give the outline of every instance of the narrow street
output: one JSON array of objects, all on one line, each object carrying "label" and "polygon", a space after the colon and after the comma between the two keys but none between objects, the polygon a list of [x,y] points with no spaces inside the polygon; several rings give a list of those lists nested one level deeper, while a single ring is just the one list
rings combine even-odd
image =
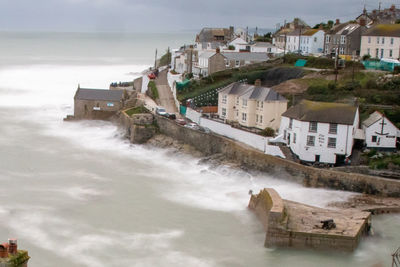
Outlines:
[{"label": "narrow street", "polygon": [[171,89],[168,84],[167,78],[167,74],[168,70],[164,70],[160,72],[156,80],[155,81],[158,91],[159,95],[159,99],[162,107],[164,107],[168,113],[178,113],[178,111],[175,104],[173,95]]}]

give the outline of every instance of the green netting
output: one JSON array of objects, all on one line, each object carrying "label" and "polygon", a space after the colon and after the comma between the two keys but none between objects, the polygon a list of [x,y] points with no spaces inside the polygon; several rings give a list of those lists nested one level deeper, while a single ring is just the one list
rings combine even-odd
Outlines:
[{"label": "green netting", "polygon": [[186,115],[186,113],[187,107],[185,106],[180,105],[180,114],[185,115]]},{"label": "green netting", "polygon": [[372,69],[386,71],[393,71],[395,66],[400,66],[400,63],[391,62],[383,61],[362,61],[363,65],[364,65],[365,69]]},{"label": "green netting", "polygon": [[190,81],[189,79],[185,79],[185,80],[181,82],[177,82],[176,84],[176,88],[179,90],[182,90],[190,85]]},{"label": "green netting", "polygon": [[295,64],[296,67],[304,67],[306,65],[307,61],[307,60],[302,59],[298,59]]}]

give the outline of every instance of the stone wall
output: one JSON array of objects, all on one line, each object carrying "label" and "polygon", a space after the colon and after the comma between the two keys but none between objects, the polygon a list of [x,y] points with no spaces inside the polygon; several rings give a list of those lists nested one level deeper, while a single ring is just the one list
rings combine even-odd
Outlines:
[{"label": "stone wall", "polygon": [[137,144],[141,144],[145,143],[154,136],[157,130],[154,124],[154,119],[153,115],[149,113],[139,114],[135,114],[130,117],[122,111],[118,119],[119,124],[126,130],[127,136],[131,142]]},{"label": "stone wall", "polygon": [[227,160],[230,160],[238,163],[244,167],[255,170],[281,175],[288,173],[297,181],[309,187],[324,187],[341,190],[378,195],[394,197],[400,197],[400,181],[365,175],[361,174],[340,172],[326,169],[319,169],[306,166],[287,160],[265,154],[245,145],[227,138],[217,135],[205,133],[180,126],[173,121],[156,115],[156,120],[161,133],[171,137],[194,147],[201,152],[208,156],[219,153],[225,156]]}]

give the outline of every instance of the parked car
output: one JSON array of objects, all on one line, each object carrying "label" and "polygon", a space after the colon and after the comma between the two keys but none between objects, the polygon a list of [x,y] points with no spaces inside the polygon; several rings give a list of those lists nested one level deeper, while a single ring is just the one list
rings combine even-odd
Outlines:
[{"label": "parked car", "polygon": [[175,120],[176,119],[176,115],[173,113],[167,113],[167,117],[168,119]]},{"label": "parked car", "polygon": [[156,114],[163,116],[167,116],[168,114],[165,109],[166,108],[160,107],[156,107]]},{"label": "parked car", "polygon": [[177,119],[175,120],[177,124],[182,125],[186,125],[187,122],[183,119]]},{"label": "parked car", "polygon": [[195,130],[199,130],[200,127],[195,123],[191,122],[193,123],[189,123],[185,125],[185,127]]},{"label": "parked car", "polygon": [[154,73],[150,73],[149,75],[148,73],[148,78],[152,80],[155,79],[156,79],[156,74]]},{"label": "parked car", "polygon": [[199,131],[206,133],[210,133],[211,131],[209,128],[205,127],[199,126]]}]

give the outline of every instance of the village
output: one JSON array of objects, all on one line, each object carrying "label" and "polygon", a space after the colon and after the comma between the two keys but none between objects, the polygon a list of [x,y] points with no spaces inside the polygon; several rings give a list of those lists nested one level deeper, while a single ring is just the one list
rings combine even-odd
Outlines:
[{"label": "village", "polygon": [[[394,202],[379,208],[369,206],[352,212],[328,212],[282,200],[273,189],[267,189],[256,195],[251,194],[250,208],[256,211],[264,225],[267,234],[266,246],[342,248],[352,251],[357,247],[361,235],[368,233],[370,228],[370,213],[398,212],[400,192],[400,110],[398,105],[400,99],[400,10],[394,5],[387,8],[380,8],[369,12],[364,8],[354,20],[345,22],[331,20],[311,27],[299,17],[278,27],[274,33],[259,34],[257,29],[252,33],[246,28],[204,28],[195,36],[193,44],[183,46],[178,49],[170,49],[135,81],[112,83],[108,89],[89,89],[78,86],[74,99],[74,115],[67,116],[66,120],[96,119],[117,121],[125,129],[131,142],[141,144],[146,143],[159,133],[166,135],[192,146],[207,156],[220,155],[239,161],[246,167],[266,171],[274,168],[304,175],[303,184],[314,187],[324,187],[395,198]],[[321,214],[304,224],[300,210],[313,214]],[[277,204],[280,211],[277,220],[273,209]],[[323,228],[313,225],[317,221],[324,221]],[[344,228],[334,233],[330,232],[335,226]]]}]

